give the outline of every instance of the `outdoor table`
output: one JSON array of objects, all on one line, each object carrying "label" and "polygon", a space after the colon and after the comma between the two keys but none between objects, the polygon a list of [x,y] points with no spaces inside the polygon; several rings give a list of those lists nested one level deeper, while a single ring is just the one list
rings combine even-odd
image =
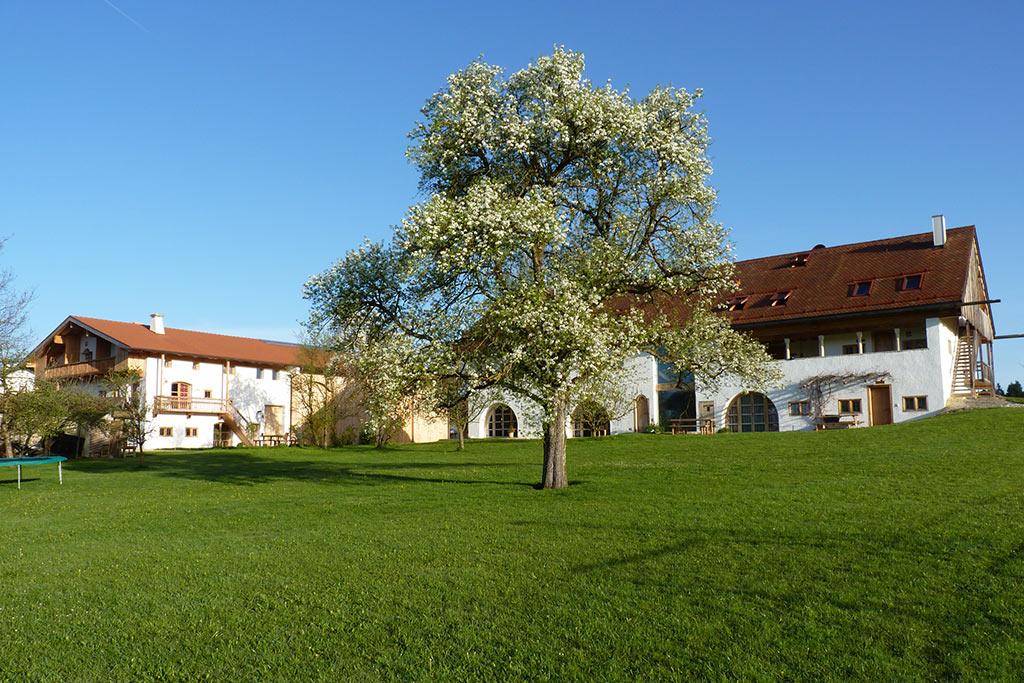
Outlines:
[{"label": "outdoor table", "polygon": [[63,484],[62,475],[62,464],[67,458],[60,456],[41,456],[37,457],[0,458],[0,467],[17,467],[17,486],[20,491],[21,487],[21,471],[23,465],[58,464],[58,469],[59,483]]}]

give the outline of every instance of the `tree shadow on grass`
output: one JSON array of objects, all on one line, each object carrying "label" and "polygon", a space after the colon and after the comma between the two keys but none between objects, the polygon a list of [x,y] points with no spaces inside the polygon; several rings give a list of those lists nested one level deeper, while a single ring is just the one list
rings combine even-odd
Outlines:
[{"label": "tree shadow on grass", "polygon": [[[955,654],[966,649],[970,643],[964,636],[966,624],[996,640],[1006,640],[1014,625],[991,606],[1002,597],[994,590],[994,577],[1005,578],[1010,567],[1024,558],[1024,541],[1015,544],[978,569],[969,571],[957,582],[959,599],[945,604],[931,600],[928,593],[895,599],[883,597],[886,590],[892,592],[900,580],[898,576],[890,577],[891,584],[876,592],[869,584],[833,591],[830,581],[813,571],[804,577],[789,575],[783,582],[769,564],[761,581],[753,580],[744,585],[703,568],[694,572],[668,572],[658,563],[676,555],[681,559],[691,552],[705,552],[710,548],[720,548],[723,555],[729,554],[729,547],[763,548],[780,555],[799,551],[804,548],[828,552],[834,557],[876,554],[881,562],[903,561],[908,567],[937,562],[952,566],[957,562],[956,552],[909,538],[889,538],[842,532],[804,536],[748,530],[698,529],[678,529],[684,539],[640,551],[572,566],[573,573],[594,574],[631,582],[669,594],[686,584],[697,586],[709,594],[726,594],[772,606],[781,614],[817,603],[851,614],[886,614],[927,624],[934,634],[935,643],[928,649],[928,657],[944,675],[955,673]],[[826,571],[835,572],[832,580],[840,582],[848,566],[840,564]]]},{"label": "tree shadow on grass", "polygon": [[[369,486],[390,483],[428,483],[527,487],[534,483],[492,478],[473,478],[463,473],[476,469],[519,467],[521,463],[497,462],[410,462],[350,463],[327,460],[311,460],[281,459],[245,453],[210,453],[189,455],[151,455],[142,460],[120,460],[78,461],[69,470],[88,474],[101,474],[137,471],[160,476],[249,486],[280,481],[305,481],[324,484]],[[424,476],[416,476],[415,471],[422,471]]]},{"label": "tree shadow on grass", "polygon": [[[4,479],[0,479],[0,485],[8,484],[12,485],[16,487],[18,481],[16,477],[14,478]],[[23,484],[30,482],[40,481],[41,477],[32,477],[30,478],[22,477],[21,482]]]}]

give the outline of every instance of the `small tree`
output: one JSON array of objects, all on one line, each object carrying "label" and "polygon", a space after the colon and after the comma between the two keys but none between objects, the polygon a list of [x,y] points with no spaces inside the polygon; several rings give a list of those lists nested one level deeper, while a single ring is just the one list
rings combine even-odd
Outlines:
[{"label": "small tree", "polygon": [[358,396],[365,415],[365,427],[372,434],[376,448],[384,447],[412,413],[416,399],[422,400],[423,373],[418,367],[415,351],[405,339],[395,334],[364,341],[351,347],[344,360],[351,381],[359,387]]},{"label": "small tree", "polygon": [[[28,307],[32,298],[31,293],[20,291],[15,287],[13,273],[8,269],[0,267],[0,437],[3,443],[3,457],[14,457],[11,424],[17,417],[15,413],[18,394],[25,388],[21,376],[25,370],[29,359],[27,346],[29,336],[27,328]],[[0,252],[6,240],[0,239]]]},{"label": "small tree", "polygon": [[301,437],[316,446],[327,447],[335,442],[337,425],[345,408],[341,400],[347,384],[336,358],[314,334],[310,334],[304,342],[299,352],[299,370],[292,378],[292,394],[301,422]]},{"label": "small tree", "polygon": [[28,452],[37,439],[42,443],[44,450],[49,450],[50,440],[61,433],[64,427],[70,420],[69,406],[54,383],[41,380],[36,382],[33,390],[17,392],[10,395],[7,404],[9,411],[5,416],[7,435],[14,447],[20,452]]},{"label": "small tree", "polygon": [[115,424],[115,430],[125,443],[136,448],[139,454],[140,462],[144,462],[144,446],[152,430],[149,407],[146,401],[142,385],[143,374],[136,368],[122,368],[110,371],[105,378],[110,396],[114,402],[111,416]]},{"label": "small tree", "polygon": [[1005,395],[1009,397],[1024,397],[1024,390],[1021,383],[1018,379],[1017,381],[1012,382],[1007,386]]},{"label": "small tree", "polygon": [[[91,394],[74,385],[64,386],[45,380],[37,380],[32,390],[16,392],[11,399],[12,410],[9,428],[12,435],[20,439],[20,451],[28,451],[36,440],[41,440],[44,450],[48,451],[53,438],[74,429],[80,437],[102,423],[112,407],[108,400]],[[77,449],[75,455],[82,455]]]}]

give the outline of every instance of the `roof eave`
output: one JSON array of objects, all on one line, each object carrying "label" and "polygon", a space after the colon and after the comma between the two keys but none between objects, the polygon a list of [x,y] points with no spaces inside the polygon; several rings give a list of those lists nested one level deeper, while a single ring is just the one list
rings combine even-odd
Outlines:
[{"label": "roof eave", "polygon": [[932,312],[942,310],[958,311],[961,300],[951,300],[922,305],[893,308],[865,310],[816,315],[799,316],[744,322],[735,322],[731,325],[737,329],[753,329],[799,323],[832,321],[850,319],[855,319],[920,312]]}]

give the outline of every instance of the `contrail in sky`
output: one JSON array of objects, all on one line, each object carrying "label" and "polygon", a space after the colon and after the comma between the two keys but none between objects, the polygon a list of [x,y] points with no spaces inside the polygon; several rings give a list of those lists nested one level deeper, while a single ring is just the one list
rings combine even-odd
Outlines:
[{"label": "contrail in sky", "polygon": [[116,5],[110,0],[104,0],[102,1],[125,18],[131,22],[144,32],[149,33],[148,29]]}]

